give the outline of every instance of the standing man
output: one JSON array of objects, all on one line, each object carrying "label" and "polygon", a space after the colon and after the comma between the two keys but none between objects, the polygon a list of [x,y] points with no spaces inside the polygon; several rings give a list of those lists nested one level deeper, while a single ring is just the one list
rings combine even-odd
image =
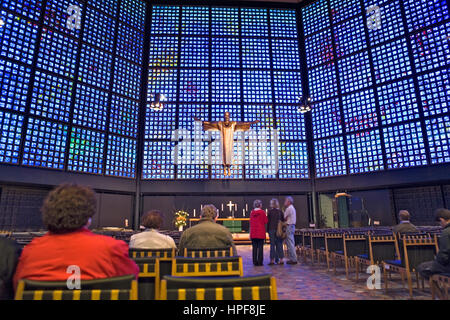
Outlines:
[{"label": "standing man", "polygon": [[295,248],[295,242],[294,237],[296,221],[296,210],[293,205],[294,202],[292,196],[287,196],[284,203],[285,207],[284,218],[287,225],[286,236],[285,241],[288,249],[288,253],[289,261],[287,261],[287,264],[293,264],[291,265],[297,264],[297,256]]}]

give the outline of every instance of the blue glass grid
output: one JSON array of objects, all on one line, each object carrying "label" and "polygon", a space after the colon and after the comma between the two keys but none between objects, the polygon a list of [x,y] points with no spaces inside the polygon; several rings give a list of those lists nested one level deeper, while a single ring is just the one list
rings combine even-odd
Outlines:
[{"label": "blue glass grid", "polygon": [[130,98],[137,100],[139,99],[140,91],[141,67],[138,66],[120,58],[116,58],[114,74],[113,87],[113,92],[124,95]]},{"label": "blue glass grid", "polygon": [[279,159],[278,152],[279,145],[276,143],[262,138],[261,133],[254,133],[245,146],[245,179],[276,179],[279,168],[279,164],[275,159]]},{"label": "blue glass grid", "polygon": [[119,30],[117,40],[117,44],[116,53],[120,56],[133,62],[137,64],[141,64],[142,62],[144,36],[144,34],[136,30],[125,25],[126,24],[119,23]]},{"label": "blue glass grid", "polygon": [[111,73],[112,65],[112,55],[100,50],[94,48],[83,43],[82,47],[79,67],[79,71],[78,80],[83,82],[103,89],[108,90],[110,86]]},{"label": "blue glass grid", "polygon": [[149,103],[153,100],[155,94],[159,93],[164,95],[167,101],[171,101],[175,102],[177,98],[177,70],[165,69],[166,70],[155,69],[149,71],[149,74],[147,99]]},{"label": "blue glass grid", "polygon": [[178,37],[171,37],[155,36],[151,36],[150,39],[150,46],[149,67],[178,67]]},{"label": "blue glass grid", "polygon": [[270,17],[271,35],[273,37],[286,37],[297,38],[298,35],[297,30],[297,18],[296,11],[292,9],[270,9],[269,13]]},{"label": "blue glass grid", "polygon": [[166,104],[165,108],[161,111],[157,111],[147,108],[146,114],[145,129],[145,139],[171,139],[173,131],[175,130],[176,118],[176,105],[172,104]]},{"label": "blue glass grid", "polygon": [[244,38],[242,41],[242,54],[243,68],[259,68],[270,69],[270,60],[269,39]]},{"label": "blue glass grid", "polygon": [[68,126],[48,121],[31,118],[29,118],[26,134],[23,152],[22,165],[41,167],[61,170],[64,169],[65,150],[67,141]]},{"label": "blue glass grid", "polygon": [[231,176],[226,176],[225,177],[221,159],[220,146],[219,140],[216,140],[216,142],[211,144],[211,161],[213,165],[211,165],[211,179],[225,179],[230,180],[243,178],[243,168],[244,160],[243,153],[245,148],[242,140],[236,140],[238,135],[239,134],[235,134],[234,151],[234,163],[231,168]]},{"label": "blue glass grid", "polygon": [[0,4],[3,8],[9,9],[9,10],[35,20],[39,20],[40,14],[41,14],[42,2],[41,0],[3,0]]},{"label": "blue glass grid", "polygon": [[[273,111],[271,105],[244,105],[244,121],[247,122],[255,121],[259,121],[259,122],[251,126],[252,131],[257,132],[263,130],[261,129],[269,130],[273,129],[275,124]],[[260,136],[257,137],[260,138]]]},{"label": "blue glass grid", "polygon": [[77,88],[73,119],[73,124],[88,127],[99,130],[105,130],[106,124],[108,105],[108,93],[104,91],[95,89],[84,85],[79,85]]},{"label": "blue glass grid", "polygon": [[24,117],[20,115],[14,114],[7,112],[0,111],[0,129],[1,127],[0,136],[0,163],[19,164],[19,155],[22,129]]},{"label": "blue glass grid", "polygon": [[334,56],[332,44],[331,33],[330,28],[305,39],[305,46],[308,69],[315,66],[329,61],[334,59]]},{"label": "blue glass grid", "polygon": [[43,29],[41,42],[38,55],[37,67],[47,71],[49,71],[73,78],[74,76],[77,51],[78,45],[76,41],[62,34],[45,29]]},{"label": "blue glass grid", "polygon": [[188,104],[179,104],[178,119],[178,129],[184,129],[193,134],[195,129],[199,131],[196,138],[200,139],[201,135],[203,134],[203,130],[200,122],[198,125],[198,127],[194,125],[194,118],[202,119],[200,120],[204,121],[208,121],[208,105],[204,104],[194,104],[196,105]]},{"label": "blue glass grid", "polygon": [[120,8],[119,17],[121,21],[126,23],[136,29],[142,32],[144,31],[145,20],[146,14],[146,2],[141,0],[121,0],[121,4]]},{"label": "blue glass grid", "polygon": [[209,171],[207,162],[208,146],[208,142],[196,141],[192,141],[189,139],[186,141],[182,141],[177,144],[177,155],[179,156],[178,160],[179,162],[177,166],[177,179],[205,179],[209,178]]},{"label": "blue glass grid", "polygon": [[318,178],[336,176],[348,174],[345,163],[345,155],[343,137],[336,137],[332,138],[323,140],[318,140],[314,142],[315,157],[316,165],[316,177]]},{"label": "blue glass grid", "polygon": [[427,161],[425,151],[422,133],[420,122],[413,122],[396,126],[383,128],[383,132],[385,144],[387,167],[390,169],[427,165]]},{"label": "blue glass grid", "polygon": [[182,8],[182,19],[181,23],[182,29],[182,34],[187,35],[209,35],[209,7],[191,6],[186,6]]},{"label": "blue glass grid", "polygon": [[111,52],[113,51],[114,32],[116,27],[115,20],[106,15],[91,8],[87,6],[86,20],[84,29],[83,40],[104,50]]},{"label": "blue glass grid", "polygon": [[308,71],[308,79],[311,97],[313,101],[318,101],[334,97],[338,94],[337,86],[337,82],[334,62],[328,64],[317,67]]},{"label": "blue glass grid", "polygon": [[281,142],[279,146],[279,179],[306,179],[309,177],[308,162],[307,144],[303,142]]},{"label": "blue glass grid", "polygon": [[330,26],[328,8],[328,0],[319,0],[308,6],[302,8],[302,17],[304,28],[304,32],[306,36],[307,36],[323,29]]},{"label": "blue glass grid", "polygon": [[196,38],[190,37],[188,38],[181,38],[181,54],[180,61],[182,67],[209,67],[209,38]]},{"label": "blue glass grid", "polygon": [[367,52],[365,51],[356,55],[347,57],[343,59],[338,62],[338,66],[340,79],[341,89],[343,93],[347,93],[353,91],[359,90],[372,85],[372,78],[371,76],[369,60]]},{"label": "blue glass grid", "polygon": [[241,83],[240,71],[228,70],[212,70],[212,102],[241,102],[241,91],[240,87]]},{"label": "blue glass grid", "polygon": [[[47,0],[45,11],[44,20],[44,24],[50,27],[55,30],[74,36],[78,38],[80,35],[80,28],[68,28],[67,24],[71,16],[73,12],[72,11],[70,15],[68,10],[70,6],[78,6],[81,10],[81,17],[78,17],[82,20],[85,12],[84,4],[82,2],[74,0]],[[73,24],[74,21],[75,20],[70,20]]]},{"label": "blue glass grid", "polygon": [[302,92],[301,73],[293,71],[293,72],[284,72],[274,71],[274,79],[275,103],[297,103],[299,102],[298,98],[302,96]]},{"label": "blue glass grid", "polygon": [[378,130],[374,130],[370,131],[366,131],[347,136],[347,145],[349,161],[349,170],[350,174],[354,174],[377,171],[384,169],[380,134]]},{"label": "blue glass grid", "polygon": [[272,45],[273,69],[300,69],[300,57],[298,44],[298,40],[290,39],[272,39]]},{"label": "blue glass grid", "polygon": [[404,0],[404,4],[405,10],[409,31],[415,30],[449,19],[449,14],[447,4],[445,0]]},{"label": "blue glass grid", "polygon": [[345,128],[347,132],[352,131],[356,131],[370,128],[374,127],[378,125],[375,100],[375,95],[372,89],[361,91],[353,94],[347,95],[343,97],[343,104],[345,124]]},{"label": "blue glass grid", "polygon": [[65,79],[38,71],[36,71],[32,97],[30,109],[31,114],[44,117],[51,119],[65,122],[69,122],[70,108],[72,97],[73,82]]},{"label": "blue glass grid", "polygon": [[377,83],[393,80],[413,74],[412,73],[411,66],[407,47],[406,40],[403,38],[398,40],[372,49],[373,64],[374,64],[375,79]]},{"label": "blue glass grid", "polygon": [[431,69],[450,65],[450,47],[448,38],[450,27],[450,22],[431,29],[428,29],[410,36],[411,38],[412,49],[417,72],[427,71]]},{"label": "blue glass grid", "polygon": [[364,48],[366,48],[366,44],[364,30],[364,24],[362,16],[359,16],[347,21],[334,27],[334,31],[336,47],[336,51],[337,57],[341,57],[346,55],[351,54]]},{"label": "blue glass grid", "polygon": [[268,18],[268,14],[267,9],[259,8],[241,8],[241,32],[242,36],[263,36],[267,37],[269,34]]},{"label": "blue glass grid", "polygon": [[138,129],[138,120],[139,106],[138,102],[121,96],[113,95],[112,100],[110,114],[110,123],[109,128],[110,132],[136,138]]},{"label": "blue glass grid", "polygon": [[425,116],[429,116],[449,112],[450,108],[450,74],[448,69],[444,69],[439,71],[424,74],[418,77],[422,106]]},{"label": "blue glass grid", "polygon": [[[395,0],[383,5],[377,3],[366,5],[366,9],[373,5],[378,5],[380,9],[381,23],[381,28],[368,28],[370,42],[372,46],[385,41],[387,41],[404,34],[404,29],[401,12],[399,0]],[[369,20],[372,16],[376,19],[376,13],[372,12],[368,17],[367,12],[365,16]]]},{"label": "blue glass grid", "polygon": [[212,38],[212,68],[240,68],[240,46],[238,38]]},{"label": "blue glass grid", "polygon": [[72,130],[69,150],[68,165],[68,170],[92,174],[103,174],[103,156],[105,141],[105,134],[89,130],[73,127]]},{"label": "blue glass grid", "polygon": [[348,0],[344,1],[340,0],[330,0],[331,10],[331,18],[333,25],[361,13],[360,2],[359,0]]},{"label": "blue glass grid", "polygon": [[38,27],[34,24],[11,14],[1,9],[0,13],[0,17],[5,24],[0,29],[0,40],[1,44],[0,51],[0,57],[5,57],[29,64],[32,64],[36,43]]},{"label": "blue glass grid", "polygon": [[226,35],[235,36],[239,35],[239,8],[228,8],[212,7],[211,16],[212,23],[211,30],[213,35]]},{"label": "blue glass grid", "polygon": [[209,99],[209,70],[180,70],[180,95],[179,100],[185,102],[207,102]]},{"label": "blue glass grid", "polygon": [[312,119],[313,127],[314,139],[318,139],[343,133],[342,132],[342,120],[340,112],[339,100],[337,99],[328,100],[314,104],[312,111]]},{"label": "blue glass grid", "polygon": [[112,135],[109,135],[108,142],[108,146],[106,166],[105,173],[106,175],[130,178],[135,178],[136,164],[136,140],[116,136]]},{"label": "blue glass grid", "polygon": [[385,125],[414,119],[419,117],[419,112],[418,105],[415,93],[414,83],[412,79],[408,79],[401,81],[392,83],[378,88],[378,93],[380,110],[382,122]]},{"label": "blue glass grid", "polygon": [[450,162],[450,116],[438,117],[440,118],[429,119],[425,121],[429,144],[431,160],[431,164],[446,163]]},{"label": "blue glass grid", "polygon": [[272,101],[271,76],[270,71],[257,71],[243,70],[243,96],[245,102],[262,103],[271,103]]},{"label": "blue glass grid", "polygon": [[164,141],[146,141],[144,146],[143,167],[143,179],[174,179],[174,166],[172,162],[171,155],[172,150],[176,144],[174,142]]},{"label": "blue glass grid", "polygon": [[305,124],[304,115],[298,112],[297,106],[293,105],[277,105],[275,109],[276,113],[276,117],[277,127],[280,139],[285,140],[306,140]]},{"label": "blue glass grid", "polygon": [[179,31],[179,21],[180,7],[176,6],[158,6],[154,5],[152,11],[152,21],[151,34],[168,34],[177,35]]},{"label": "blue glass grid", "polygon": [[92,0],[88,3],[97,9],[111,16],[115,17],[117,14],[118,4],[119,0]]},{"label": "blue glass grid", "polygon": [[26,67],[7,61],[0,59],[0,85],[1,89],[0,94],[0,108],[3,108],[16,111],[25,112],[28,89],[30,80],[31,68]]},{"label": "blue glass grid", "polygon": [[241,121],[241,105],[228,105],[221,104],[217,105],[212,105],[212,121],[223,121],[225,112],[229,112],[231,121]]}]

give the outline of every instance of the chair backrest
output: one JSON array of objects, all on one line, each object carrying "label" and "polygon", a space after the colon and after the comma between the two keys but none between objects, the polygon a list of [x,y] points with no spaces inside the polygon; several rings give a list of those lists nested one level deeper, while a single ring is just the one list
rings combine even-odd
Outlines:
[{"label": "chair backrest", "polygon": [[199,277],[222,276],[243,276],[243,270],[242,257],[235,257],[206,258],[191,258],[179,257],[175,258],[172,267],[172,276]]},{"label": "chair backrest", "polygon": [[311,232],[309,231],[305,231],[303,234],[303,246],[310,246],[311,244]]},{"label": "chair backrest", "polygon": [[23,279],[19,281],[15,296],[15,300],[137,300],[138,296],[138,289],[137,282],[134,275],[129,275],[120,277],[92,280],[81,280],[81,289],[68,290],[67,281],[36,281]]},{"label": "chair backrest", "polygon": [[343,240],[344,246],[344,255],[347,257],[352,257],[367,253],[368,251],[368,242],[365,234],[344,234]]},{"label": "chair backrest", "polygon": [[227,257],[233,256],[233,250],[231,246],[230,247],[218,248],[203,248],[193,249],[185,248],[184,251],[184,257],[194,258]]},{"label": "chair backrest", "polygon": [[145,257],[154,258],[159,258],[160,261],[168,261],[173,259],[176,255],[176,249],[172,248],[173,249],[148,249],[130,248],[129,251],[129,256],[134,259],[135,258],[147,258]]},{"label": "chair backrest", "polygon": [[313,232],[311,236],[311,248],[316,250],[321,248],[325,248],[325,233],[321,232]]},{"label": "chair backrest", "polygon": [[160,263],[159,258],[138,258],[133,260],[139,267],[138,290],[138,296],[139,300],[153,300],[158,299],[159,295],[160,281]]},{"label": "chair backrest", "polygon": [[434,260],[435,255],[438,251],[438,241],[436,235],[432,236],[426,235],[404,235],[402,238],[403,253],[402,258],[402,265],[409,270],[414,271],[422,263],[428,261]]},{"label": "chair backrest", "polygon": [[369,235],[368,239],[369,249],[369,258],[372,264],[377,264],[387,260],[394,260],[400,257],[398,245],[396,235],[391,233],[390,235]]},{"label": "chair backrest", "polygon": [[327,252],[330,252],[343,251],[343,234],[341,233],[327,233],[325,236],[325,247]]},{"label": "chair backrest", "polygon": [[183,278],[167,276],[162,280],[161,287],[161,300],[277,300],[277,296],[276,279],[268,275],[260,275],[256,276],[241,277],[225,278]]}]

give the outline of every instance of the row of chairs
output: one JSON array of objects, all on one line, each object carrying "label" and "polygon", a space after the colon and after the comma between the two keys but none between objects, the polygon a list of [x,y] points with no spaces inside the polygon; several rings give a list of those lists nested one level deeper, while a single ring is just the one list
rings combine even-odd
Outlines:
[{"label": "row of chairs", "polygon": [[134,259],[139,268],[138,282],[132,277],[122,277],[114,279],[82,281],[82,290],[67,290],[67,284],[60,282],[45,282],[25,280],[21,280],[16,291],[16,299],[56,299],[90,299],[95,300],[104,299],[108,300],[129,299],[134,300],[171,299],[184,300],[182,299],[242,300],[277,299],[276,280],[269,275],[243,277],[243,266],[241,257],[232,256],[232,248],[213,249],[186,249],[183,253],[185,257],[176,256],[176,249],[153,250],[149,249],[130,249],[130,257]]},{"label": "row of chairs", "polygon": [[[355,275],[355,280],[358,281],[363,267],[376,265],[383,269],[385,289],[387,292],[392,273],[399,273],[403,283],[407,280],[410,297],[413,298],[412,276],[415,272],[418,289],[420,285],[417,267],[423,262],[433,260],[438,250],[438,232],[434,228],[432,232],[413,234],[395,234],[390,229],[380,228],[371,228],[363,230],[298,230],[296,236],[297,248],[304,261],[310,260],[312,264],[326,262],[328,270],[332,268],[335,274],[337,273],[337,265],[345,266],[346,279],[350,279],[350,273],[353,268]],[[430,281],[433,297],[438,285],[445,288],[448,298],[448,279],[444,276],[433,276]],[[422,278],[422,288],[424,288],[424,282]]]}]

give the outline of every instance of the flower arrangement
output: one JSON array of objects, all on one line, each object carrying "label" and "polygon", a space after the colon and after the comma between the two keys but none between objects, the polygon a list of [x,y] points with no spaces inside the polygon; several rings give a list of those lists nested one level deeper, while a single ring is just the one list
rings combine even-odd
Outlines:
[{"label": "flower arrangement", "polygon": [[175,226],[181,229],[186,226],[187,226],[187,219],[189,216],[189,215],[186,211],[180,210],[176,212],[175,213],[175,218],[174,220]]}]

